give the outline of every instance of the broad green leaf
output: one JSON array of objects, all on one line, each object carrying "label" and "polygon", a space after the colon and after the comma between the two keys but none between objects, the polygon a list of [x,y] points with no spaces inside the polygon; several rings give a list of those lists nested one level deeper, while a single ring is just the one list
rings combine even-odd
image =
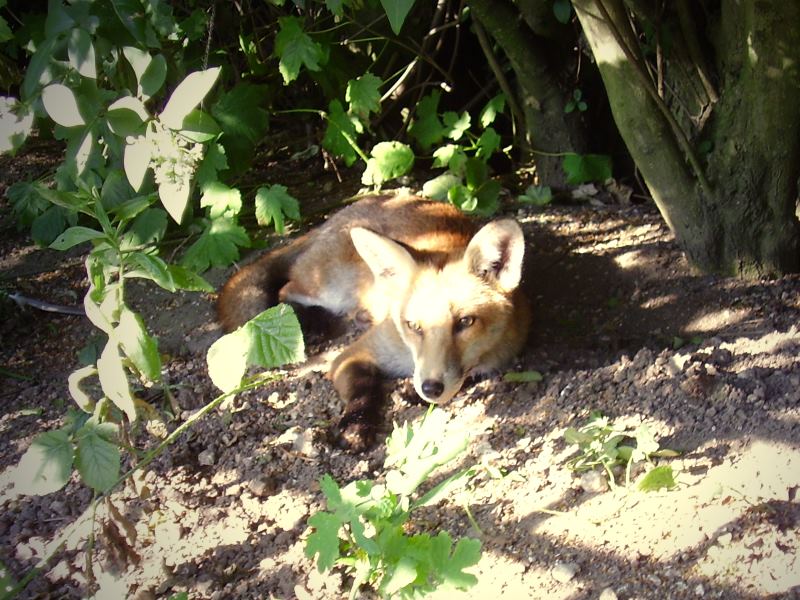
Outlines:
[{"label": "broad green leaf", "polygon": [[299,204],[297,200],[287,192],[287,188],[279,184],[263,187],[257,190],[255,201],[255,212],[258,224],[264,226],[274,223],[275,230],[280,234],[284,234],[284,216],[294,220],[300,220]]},{"label": "broad green leaf", "polygon": [[231,188],[219,181],[213,181],[204,186],[200,203],[201,207],[209,208],[209,218],[214,219],[221,217],[232,218],[240,213],[242,206],[241,192],[235,188]]},{"label": "broad green leaf", "polygon": [[40,215],[35,218],[31,225],[31,238],[38,244],[42,246],[47,246],[53,242],[68,226],[67,215],[67,211],[63,208],[59,206],[50,206]]},{"label": "broad green leaf", "polygon": [[21,227],[30,227],[35,218],[42,214],[45,210],[52,205],[38,194],[35,187],[30,183],[25,181],[21,181],[13,184],[6,189],[6,198],[11,202],[12,208],[12,215]]},{"label": "broad green leaf", "polygon": [[[75,176],[79,178],[83,176],[86,170],[90,165],[98,153],[99,147],[95,133],[91,128],[87,128],[82,135],[72,139],[68,145],[64,165],[70,165],[70,169],[74,169]],[[97,161],[95,160],[93,165],[97,166]]]},{"label": "broad green leaf", "polygon": [[180,130],[181,135],[191,141],[198,143],[206,143],[217,137],[221,133],[221,129],[214,119],[209,114],[198,109],[194,109],[183,120]]},{"label": "broad green leaf", "polygon": [[380,0],[388,18],[393,32],[398,36],[406,18],[414,3],[414,0]]},{"label": "broad green leaf", "polygon": [[207,353],[208,374],[214,385],[225,393],[229,393],[239,387],[247,369],[247,358],[249,351],[249,336],[243,327],[221,337],[212,344]]},{"label": "broad green leaf", "polygon": [[150,381],[155,382],[161,379],[161,361],[156,341],[147,331],[141,317],[126,307],[122,308],[119,323],[114,331],[114,335],[124,353],[144,376]]},{"label": "broad green leaf", "polygon": [[381,97],[379,89],[383,82],[380,78],[370,73],[366,73],[356,79],[348,81],[345,98],[349,105],[349,111],[358,116],[365,122],[368,118],[370,113],[378,113],[380,110],[380,99]]},{"label": "broad green leaf", "polygon": [[135,277],[149,279],[161,287],[171,292],[175,291],[175,285],[166,262],[157,256],[140,252],[132,252],[126,257],[129,262],[139,267],[138,269],[130,270],[126,273],[126,277]]},{"label": "broad green leaf", "polygon": [[327,117],[327,128],[321,145],[335,156],[342,158],[347,166],[351,166],[359,157],[355,147],[357,135],[363,131],[363,126],[358,118],[345,112],[340,100],[335,99],[330,102]]},{"label": "broad green leaf", "polygon": [[519,372],[513,371],[505,373],[503,379],[507,382],[519,383],[538,382],[542,381],[543,377],[541,373],[537,371],[523,371]]},{"label": "broad green leaf", "polygon": [[244,228],[235,224],[231,219],[219,218],[210,222],[200,237],[187,251],[182,260],[183,265],[197,272],[203,272],[211,266],[226,266],[239,258],[238,247],[250,247],[250,241]]},{"label": "broad green leaf", "polygon": [[0,16],[0,43],[4,43],[13,39],[14,36],[10,28],[6,19]]},{"label": "broad green leaf", "polygon": [[118,446],[112,441],[116,427],[110,423],[97,424],[92,417],[77,433],[77,450],[75,456],[75,465],[84,483],[98,492],[106,492],[117,480],[120,473],[120,451]]},{"label": "broad green leaf", "polygon": [[81,243],[91,240],[100,239],[106,239],[106,235],[102,232],[82,226],[75,226],[68,229],[61,234],[50,244],[50,248],[63,251]]},{"label": "broad green leaf", "polygon": [[30,133],[32,128],[34,115],[33,112],[13,98],[7,97],[0,97],[0,153],[8,152],[15,153],[22,145]]},{"label": "broad green leaf", "polygon": [[158,243],[162,240],[167,228],[167,216],[164,210],[156,208],[145,208],[135,219],[127,232],[124,234],[123,239],[124,250],[138,249],[144,246]]},{"label": "broad green leaf", "polygon": [[49,188],[41,184],[37,183],[32,185],[36,191],[42,198],[55,205],[72,211],[87,212],[87,202],[77,194],[72,192],[66,192]]},{"label": "broad green leaf", "polygon": [[414,120],[409,128],[409,134],[415,138],[419,144],[421,148],[426,150],[432,146],[439,143],[443,139],[445,129],[437,113],[439,100],[441,95],[439,90],[435,90],[428,96],[422,99],[417,106]]},{"label": "broad green leaf", "polygon": [[410,147],[399,142],[393,141],[377,143],[373,148],[364,173],[362,177],[362,183],[366,185],[379,185],[384,182],[401,176],[409,172],[414,165],[414,154]]},{"label": "broad green leaf", "polygon": [[344,4],[344,0],[325,0],[325,4],[327,9],[337,17],[341,18],[344,14],[343,6]]},{"label": "broad green leaf", "polygon": [[553,12],[556,18],[560,23],[565,24],[569,22],[571,15],[572,7],[569,0],[554,0],[553,5]]},{"label": "broad green leaf", "polygon": [[134,402],[117,344],[108,341],[97,364],[98,374],[103,392],[116,406],[126,414],[131,422],[136,421],[136,412]]},{"label": "broad green leaf", "polygon": [[585,155],[573,154],[567,154],[562,161],[562,167],[567,177],[567,183],[571,185],[577,185],[589,182],[604,182],[612,176],[612,165],[611,158],[606,155],[589,154]]},{"label": "broad green leaf", "polygon": [[444,124],[443,135],[457,142],[471,126],[471,118],[468,112],[465,111],[460,115],[452,111],[448,111],[443,114],[442,119]]},{"label": "broad green leaf", "polygon": [[[464,590],[474,585],[478,582],[475,575],[465,572],[466,569],[477,564],[481,557],[481,544],[478,539],[462,538],[457,542],[452,554],[447,561],[442,564],[440,573],[445,586]],[[447,532],[441,532],[433,539],[445,537]]]},{"label": "broad green leaf", "polygon": [[433,168],[446,167],[454,174],[460,175],[463,171],[464,166],[467,160],[467,156],[462,147],[454,144],[447,144],[436,149],[433,154],[434,157]]},{"label": "broad green leaf", "polygon": [[42,99],[45,109],[52,120],[58,124],[67,127],[72,127],[84,125],[85,121],[80,113],[75,95],[70,88],[62,84],[56,83],[46,86],[42,92]]},{"label": "broad green leaf", "polygon": [[553,198],[552,191],[549,186],[534,186],[532,185],[528,187],[523,195],[518,196],[518,201],[522,203],[529,204],[540,207],[545,206],[551,202]]},{"label": "broad green leaf", "polygon": [[476,190],[485,183],[488,177],[488,168],[485,162],[479,159],[470,156],[465,163],[465,177],[467,187],[474,191]]},{"label": "broad green leaf", "polygon": [[206,292],[211,293],[215,291],[214,287],[202,277],[196,273],[179,265],[168,265],[168,269],[174,283],[175,288],[189,291]]},{"label": "broad green leaf", "polygon": [[17,489],[24,494],[44,495],[61,489],[68,481],[71,473],[74,456],[74,449],[65,430],[55,430],[38,435],[22,457],[19,464],[16,468],[13,480]]},{"label": "broad green leaf", "polygon": [[161,89],[166,79],[167,71],[167,62],[165,57],[161,54],[157,54],[152,57],[152,60],[139,78],[138,90],[138,94],[146,99],[156,95]]},{"label": "broad green leaf", "polygon": [[97,370],[94,364],[95,360],[91,360],[91,364],[72,372],[68,377],[68,389],[72,398],[83,412],[92,413],[95,402],[80,386],[81,382],[86,379],[97,375]]},{"label": "broad green leaf", "polygon": [[123,162],[125,173],[132,188],[138,192],[143,184],[146,172],[149,167],[152,156],[153,145],[143,136],[139,136],[128,142],[124,151]]},{"label": "broad green leaf", "polygon": [[439,201],[447,200],[449,190],[454,187],[462,185],[462,178],[450,172],[446,172],[428,181],[423,185],[422,192],[423,196]]},{"label": "broad green leaf", "polygon": [[417,577],[416,561],[407,556],[400,559],[393,569],[384,579],[381,583],[381,590],[386,596],[390,597],[413,582]]},{"label": "broad green leaf", "polygon": [[220,143],[212,143],[207,146],[207,150],[195,173],[195,180],[200,189],[203,190],[205,186],[218,180],[218,172],[228,168],[228,162],[226,156],[226,150]]},{"label": "broad green leaf", "polygon": [[479,117],[479,122],[484,129],[494,122],[498,114],[503,112],[505,105],[505,94],[499,94],[490,100],[481,111]]},{"label": "broad green leaf", "polygon": [[307,537],[305,548],[305,554],[309,559],[318,554],[316,564],[319,572],[327,571],[333,567],[340,555],[338,533],[343,522],[335,515],[320,511],[309,518],[308,523],[315,530]]},{"label": "broad green leaf", "polygon": [[463,211],[469,213],[475,211],[478,205],[478,199],[471,189],[464,185],[458,184],[448,189],[447,196],[448,201]]},{"label": "broad green leaf", "polygon": [[173,130],[180,130],[184,120],[194,108],[200,104],[211,89],[218,78],[221,68],[215,67],[202,71],[197,71],[189,74],[184,79],[173,91],[164,109],[159,116],[160,121]]},{"label": "broad green leaf", "polygon": [[123,54],[132,68],[137,80],[137,85],[140,85],[140,80],[150,65],[153,59],[149,52],[133,46],[124,46],[122,49]]},{"label": "broad green leaf", "polygon": [[252,162],[255,147],[262,140],[268,129],[268,113],[266,109],[268,93],[268,87],[244,82],[236,85],[233,89],[224,93],[211,108],[211,113],[222,128],[223,134],[220,141],[225,148],[234,172],[239,173],[244,172]]},{"label": "broad green leaf", "polygon": [[274,52],[279,59],[279,70],[286,86],[297,78],[301,67],[305,66],[309,71],[319,71],[325,60],[325,56],[321,45],[315,42],[303,31],[301,19],[294,16],[286,16],[278,19],[280,29],[275,38]]},{"label": "broad green leaf", "polygon": [[487,127],[476,142],[478,149],[475,156],[484,160],[488,160],[497,150],[500,146],[501,138],[492,127]]},{"label": "broad green leaf", "polygon": [[121,137],[133,136],[141,134],[143,125],[149,120],[150,116],[140,99],[129,96],[118,99],[110,105],[106,116],[109,126],[114,133]]},{"label": "broad green leaf", "polygon": [[120,169],[113,169],[107,174],[101,190],[101,201],[106,211],[118,209],[120,205],[135,197],[135,193],[127,180],[124,171]]},{"label": "broad green leaf", "polygon": [[182,222],[187,207],[189,203],[192,188],[190,182],[185,181],[175,182],[163,182],[158,185],[158,193],[162,204],[174,221],[179,224]]},{"label": "broad green leaf", "polygon": [[677,485],[674,479],[672,467],[668,465],[663,465],[654,468],[641,478],[638,484],[638,488],[642,491],[656,491],[663,488],[669,489],[673,488]]},{"label": "broad green leaf", "polygon": [[26,101],[34,99],[38,94],[40,87],[49,83],[53,80],[53,69],[54,57],[57,48],[59,49],[63,48],[63,39],[59,39],[48,37],[38,45],[26,69],[21,91],[21,98]]},{"label": "broad green leaf", "polygon": [[81,28],[73,28],[70,34],[68,44],[68,54],[71,65],[83,76],[93,79],[97,79],[96,61],[94,48],[89,33]]}]

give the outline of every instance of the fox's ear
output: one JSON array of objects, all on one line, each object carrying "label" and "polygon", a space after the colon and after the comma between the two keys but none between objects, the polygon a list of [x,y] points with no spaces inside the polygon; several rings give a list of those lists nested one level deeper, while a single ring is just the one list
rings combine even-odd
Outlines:
[{"label": "fox's ear", "polygon": [[517,222],[510,219],[503,219],[489,223],[479,230],[471,240],[466,248],[464,257],[469,269],[475,274],[482,278],[496,282],[505,292],[510,292],[517,288],[520,282],[525,245],[523,233]]},{"label": "fox's ear", "polygon": [[416,268],[416,262],[406,249],[396,242],[365,228],[355,227],[349,232],[356,250],[371,270],[377,282],[383,282],[395,286],[406,286]]}]

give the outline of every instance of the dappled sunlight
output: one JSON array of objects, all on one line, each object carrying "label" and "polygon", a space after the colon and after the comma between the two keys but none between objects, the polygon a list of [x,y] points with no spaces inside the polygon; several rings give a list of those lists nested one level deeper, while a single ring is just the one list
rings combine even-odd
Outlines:
[{"label": "dappled sunlight", "polygon": [[752,310],[745,308],[716,308],[701,313],[691,319],[685,326],[686,331],[702,333],[709,333],[716,332],[745,321],[750,317]]}]

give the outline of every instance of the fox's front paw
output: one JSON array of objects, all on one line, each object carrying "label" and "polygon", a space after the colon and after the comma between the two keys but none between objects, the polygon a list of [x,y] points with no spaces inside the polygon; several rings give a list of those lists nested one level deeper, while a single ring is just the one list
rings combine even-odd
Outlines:
[{"label": "fox's front paw", "polygon": [[339,426],[338,445],[343,449],[349,452],[356,453],[361,453],[367,450],[373,446],[375,441],[375,426],[366,419],[363,414],[354,413],[344,415],[340,421]]}]

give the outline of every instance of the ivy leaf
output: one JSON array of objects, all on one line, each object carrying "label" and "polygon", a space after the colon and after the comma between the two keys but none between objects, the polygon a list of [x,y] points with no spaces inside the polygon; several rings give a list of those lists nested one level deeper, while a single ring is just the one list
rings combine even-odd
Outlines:
[{"label": "ivy leaf", "polygon": [[220,338],[208,349],[207,358],[209,376],[214,384],[224,392],[231,392],[239,386],[248,366],[255,365],[271,368],[288,363],[301,362],[304,358],[304,345],[299,323],[293,309],[287,305],[281,304],[266,310],[235,331]]},{"label": "ivy leaf", "polygon": [[362,177],[362,183],[366,185],[379,185],[384,182],[401,176],[410,171],[414,163],[414,153],[408,145],[394,141],[377,143],[373,148],[364,173]]},{"label": "ivy leaf", "polygon": [[294,16],[286,16],[278,19],[280,29],[275,38],[275,54],[279,59],[279,70],[286,86],[298,77],[300,69],[303,64],[309,71],[317,71],[321,70],[321,64],[325,62],[325,56],[321,45],[315,42],[303,31],[300,19]]},{"label": "ivy leaf", "polygon": [[153,337],[149,335],[141,317],[126,307],[123,307],[118,325],[114,331],[114,335],[123,351],[140,372],[150,381],[159,381],[161,377],[161,361],[156,341]]},{"label": "ivy leaf", "polygon": [[73,127],[84,125],[85,121],[80,113],[77,101],[73,91],[65,85],[56,83],[49,85],[42,90],[42,99],[45,109],[52,120],[58,124],[67,127]]},{"label": "ivy leaf", "polygon": [[370,73],[366,73],[354,80],[350,80],[347,85],[345,98],[349,105],[350,112],[355,114],[365,122],[368,118],[370,113],[378,113],[380,110],[380,99],[381,97],[379,89],[383,82],[380,78]]},{"label": "ivy leaf", "polygon": [[327,117],[327,128],[321,145],[335,156],[342,158],[347,166],[351,166],[357,159],[358,155],[354,147],[357,135],[363,131],[363,127],[358,118],[345,112],[340,100],[335,99],[330,102]]},{"label": "ivy leaf", "polygon": [[567,183],[571,185],[578,185],[584,183],[595,181],[604,182],[612,176],[612,164],[611,159],[608,155],[589,154],[585,155],[573,154],[567,154],[562,161],[562,167],[567,177]]},{"label": "ivy leaf", "polygon": [[228,92],[224,93],[211,109],[211,113],[220,125],[223,133],[219,141],[224,147],[233,169],[237,174],[245,171],[252,162],[255,147],[263,138],[267,131],[269,122],[265,104],[268,90],[267,86],[257,85],[249,83],[240,83]]},{"label": "ivy leaf", "polygon": [[393,32],[398,35],[406,18],[414,3],[414,0],[381,0],[381,3],[388,18]]},{"label": "ivy leaf", "polygon": [[226,266],[239,258],[239,247],[250,247],[250,241],[244,228],[235,224],[232,220],[223,217],[211,221],[196,242],[186,252],[181,262],[186,267],[198,272],[203,272],[211,266]]},{"label": "ivy leaf", "polygon": [[497,114],[504,112],[505,102],[506,99],[504,94],[499,94],[490,100],[481,111],[479,117],[479,121],[482,127],[485,128],[495,121]]},{"label": "ivy leaf", "polygon": [[409,134],[416,139],[422,149],[426,150],[432,146],[439,143],[443,139],[445,129],[438,115],[438,105],[441,95],[439,90],[435,90],[430,95],[423,98],[419,103],[416,110],[415,118],[409,129]]},{"label": "ivy leaf", "polygon": [[66,430],[55,430],[36,436],[16,467],[13,479],[16,488],[24,494],[45,495],[60,489],[69,481],[74,458],[74,449]]},{"label": "ivy leaf", "polygon": [[471,118],[468,112],[464,111],[460,116],[456,113],[452,111],[448,111],[443,114],[444,129],[443,135],[457,142],[469,128],[471,124]]},{"label": "ivy leaf", "polygon": [[95,51],[89,33],[81,28],[73,28],[70,34],[67,47],[70,64],[83,76],[93,79],[97,79]]},{"label": "ivy leaf", "polygon": [[257,190],[255,201],[255,212],[258,224],[265,227],[272,222],[277,233],[283,234],[285,230],[284,223],[284,216],[294,220],[300,220],[299,204],[297,200],[287,192],[287,188],[279,184],[261,187]]},{"label": "ivy leaf", "polygon": [[305,554],[309,559],[318,554],[316,563],[319,573],[328,570],[334,566],[340,555],[338,533],[342,523],[339,517],[330,513],[320,511],[309,518],[308,523],[315,530],[307,537],[305,548]]},{"label": "ivy leaf", "polygon": [[98,423],[91,417],[77,433],[77,451],[75,457],[75,464],[84,482],[93,489],[99,492],[105,492],[115,483],[119,476],[120,468],[120,454],[119,447],[110,440],[114,435],[115,427],[112,423]]},{"label": "ivy leaf", "polygon": [[229,187],[223,183],[218,181],[213,181],[204,186],[203,193],[200,203],[201,207],[209,207],[209,216],[212,220],[221,217],[231,219],[241,212],[242,204],[241,193],[238,189]]},{"label": "ivy leaf", "polygon": [[205,70],[193,72],[186,76],[182,82],[173,91],[164,109],[159,116],[160,121],[173,130],[181,130],[184,120],[194,108],[200,104],[211,89],[216,81],[221,70],[219,66]]}]

